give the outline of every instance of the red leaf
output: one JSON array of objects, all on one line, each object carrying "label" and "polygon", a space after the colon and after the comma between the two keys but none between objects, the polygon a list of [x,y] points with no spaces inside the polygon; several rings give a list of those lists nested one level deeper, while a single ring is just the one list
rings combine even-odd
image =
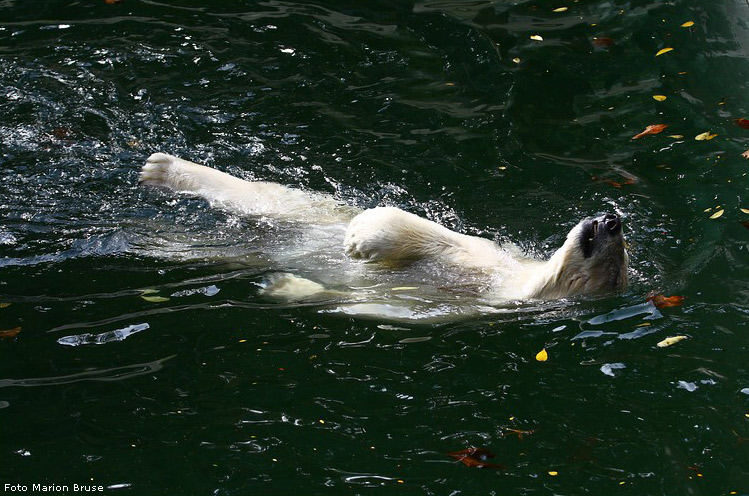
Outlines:
[{"label": "red leaf", "polygon": [[681,306],[685,298],[682,296],[665,296],[661,293],[655,292],[650,292],[646,297],[646,301],[650,301],[658,308],[664,308],[668,307]]},{"label": "red leaf", "polygon": [[647,126],[645,130],[631,138],[632,140],[641,138],[646,135],[662,133],[661,132],[669,126],[665,124],[656,124]]},{"label": "red leaf", "polygon": [[503,469],[506,468],[500,464],[490,463],[485,460],[493,458],[497,455],[486,449],[472,447],[460,451],[448,453],[449,456],[461,462],[468,467]]},{"label": "red leaf", "polygon": [[744,128],[745,129],[749,129],[749,119],[743,118],[739,118],[734,120],[734,123],[740,127]]}]

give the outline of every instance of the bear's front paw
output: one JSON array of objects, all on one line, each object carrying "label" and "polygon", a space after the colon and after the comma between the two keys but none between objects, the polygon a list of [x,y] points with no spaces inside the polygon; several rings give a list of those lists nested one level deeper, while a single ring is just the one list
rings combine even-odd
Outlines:
[{"label": "bear's front paw", "polygon": [[169,186],[169,174],[175,163],[178,159],[170,155],[162,153],[153,153],[147,160],[140,173],[139,180],[139,184],[143,184],[155,186]]}]

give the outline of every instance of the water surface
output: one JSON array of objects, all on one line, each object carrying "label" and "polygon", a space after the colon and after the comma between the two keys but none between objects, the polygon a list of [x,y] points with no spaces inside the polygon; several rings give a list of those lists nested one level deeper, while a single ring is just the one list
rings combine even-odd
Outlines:
[{"label": "water surface", "polygon": [[[746,181],[749,134],[733,120],[747,117],[749,8],[745,2],[568,1],[226,2],[125,0],[121,3],[11,0],[0,3],[0,330],[21,329],[0,341],[0,482],[15,484],[97,484],[111,494],[362,494],[377,491],[390,494],[749,494],[749,380],[746,356],[749,279]],[[399,323],[340,315],[325,303],[281,304],[263,298],[259,290],[273,271],[261,247],[280,232],[273,224],[210,209],[203,201],[136,187],[138,167],[155,150],[173,153],[249,179],[269,180],[330,194],[358,207],[396,205],[466,233],[517,244],[534,256],[548,256],[581,217],[612,211],[624,216],[632,264],[632,285],[624,294],[466,312],[461,292],[418,302],[451,317],[441,321]],[[505,470],[467,468],[446,455],[473,445],[493,451]],[[656,309],[644,300],[652,289],[686,298],[681,306]],[[651,124],[668,124],[663,133],[630,140]],[[688,337],[667,349],[655,344],[674,334]],[[392,299],[410,298],[408,291],[393,291]],[[704,132],[718,135],[708,141],[693,139]],[[545,347],[548,361],[534,358]]]}]

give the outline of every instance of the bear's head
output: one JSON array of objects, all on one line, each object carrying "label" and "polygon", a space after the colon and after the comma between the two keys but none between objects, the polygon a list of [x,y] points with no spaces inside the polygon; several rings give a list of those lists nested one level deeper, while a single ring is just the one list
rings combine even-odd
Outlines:
[{"label": "bear's head", "polygon": [[593,294],[617,291],[626,287],[628,280],[628,256],[625,249],[621,220],[617,215],[607,214],[597,218],[585,219],[570,231],[564,244],[544,265],[542,270],[526,284],[527,291],[532,297],[545,299],[550,298],[560,298],[584,294]]}]

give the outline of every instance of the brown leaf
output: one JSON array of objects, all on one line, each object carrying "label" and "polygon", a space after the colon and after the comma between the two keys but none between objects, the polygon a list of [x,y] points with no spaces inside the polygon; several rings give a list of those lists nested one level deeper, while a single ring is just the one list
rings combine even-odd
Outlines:
[{"label": "brown leaf", "polygon": [[669,126],[665,124],[656,124],[647,126],[645,130],[631,138],[632,140],[641,138],[646,135],[662,133],[661,132]]},{"label": "brown leaf", "polygon": [[21,332],[21,328],[20,326],[12,329],[6,330],[0,330],[0,339],[13,339]]},{"label": "brown leaf", "polygon": [[746,150],[746,151],[742,153],[742,157],[747,158],[745,159],[749,159],[749,150]]},{"label": "brown leaf", "polygon": [[597,47],[601,47],[606,48],[611,46],[614,44],[614,40],[612,38],[608,37],[594,37],[592,41],[592,44]]},{"label": "brown leaf", "polygon": [[649,293],[646,297],[646,301],[650,301],[658,308],[664,308],[668,307],[681,306],[685,298],[682,296],[666,296],[660,293],[654,291]]},{"label": "brown leaf", "polygon": [[740,127],[744,128],[745,129],[749,129],[749,119],[743,118],[739,118],[734,120],[734,123]]},{"label": "brown leaf", "polygon": [[486,449],[472,447],[460,451],[448,453],[449,456],[459,461],[468,467],[503,469],[506,468],[500,464],[490,463],[485,460],[493,458],[497,455]]},{"label": "brown leaf", "polygon": [[739,222],[746,228],[749,229],[749,220],[743,220]]}]

